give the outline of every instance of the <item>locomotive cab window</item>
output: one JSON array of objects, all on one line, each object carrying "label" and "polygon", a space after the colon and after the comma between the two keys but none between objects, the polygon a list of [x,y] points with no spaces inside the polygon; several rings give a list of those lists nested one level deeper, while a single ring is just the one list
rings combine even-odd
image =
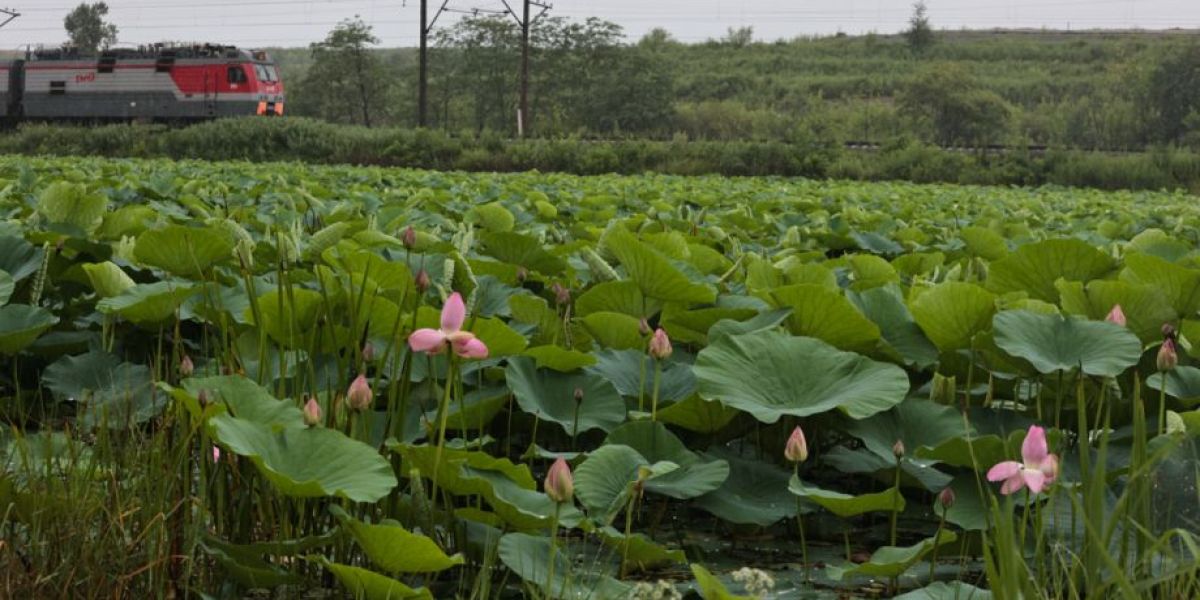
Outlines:
[{"label": "locomotive cab window", "polygon": [[248,81],[247,75],[241,66],[230,66],[227,71],[227,79],[229,84],[240,84],[247,83]]}]

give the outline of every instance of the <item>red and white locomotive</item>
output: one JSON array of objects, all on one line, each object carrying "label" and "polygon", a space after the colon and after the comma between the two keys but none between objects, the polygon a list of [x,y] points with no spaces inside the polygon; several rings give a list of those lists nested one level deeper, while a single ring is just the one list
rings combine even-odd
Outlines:
[{"label": "red and white locomotive", "polygon": [[24,60],[0,61],[0,116],[8,120],[146,121],[190,121],[242,115],[282,115],[284,110],[284,91],[277,67],[266,52],[211,45],[171,46],[157,44],[141,48],[107,50],[97,56],[85,56],[69,49],[41,50],[27,54]]}]

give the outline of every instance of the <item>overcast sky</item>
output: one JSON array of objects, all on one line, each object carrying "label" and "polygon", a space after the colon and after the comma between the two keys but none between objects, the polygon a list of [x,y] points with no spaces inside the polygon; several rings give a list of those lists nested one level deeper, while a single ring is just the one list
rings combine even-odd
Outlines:
[{"label": "overcast sky", "polygon": [[[111,21],[119,25],[121,43],[134,44],[167,40],[226,43],[247,46],[302,46],[320,39],[340,19],[357,14],[373,25],[384,46],[414,46],[418,33],[419,0],[108,0]],[[801,35],[875,32],[888,33],[902,30],[911,11],[912,0],[554,0],[551,14],[577,18],[596,16],[621,24],[632,40],[655,27],[664,27],[682,41],[701,41],[723,35],[729,27],[752,26],[757,39],[773,40]],[[1043,27],[1054,28],[1200,28],[1200,0],[928,0],[930,16],[937,28]],[[0,49],[11,50],[30,44],[56,45],[65,39],[62,19],[77,2],[66,0],[11,0],[10,7],[23,15],[0,29]],[[448,0],[449,8],[503,10],[502,0]],[[449,23],[461,15],[447,12],[438,23]],[[440,6],[442,0],[429,0],[431,7]],[[521,0],[509,0],[516,9]]]}]

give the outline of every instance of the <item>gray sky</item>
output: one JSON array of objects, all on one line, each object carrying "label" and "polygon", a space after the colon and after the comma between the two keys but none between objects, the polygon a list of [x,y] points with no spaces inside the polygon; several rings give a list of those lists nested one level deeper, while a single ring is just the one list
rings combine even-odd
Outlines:
[{"label": "gray sky", "polygon": [[[248,46],[302,46],[319,39],[342,18],[358,14],[373,25],[384,46],[412,46],[417,38],[418,0],[108,0],[110,19],[120,27],[120,42],[132,44],[169,40],[226,43]],[[902,30],[911,11],[911,0],[556,0],[550,13],[575,18],[596,16],[621,24],[633,40],[655,27],[665,27],[680,40],[692,42],[722,36],[728,27],[753,26],[756,39],[770,40],[813,34],[891,32]],[[1200,28],[1200,0],[927,0],[934,27],[951,29],[1000,27],[1097,28]],[[61,21],[78,0],[7,0],[21,16],[0,30],[0,50],[12,50],[28,44],[56,45],[66,38]],[[448,0],[449,8],[503,9],[501,0]],[[444,14],[438,25],[458,19],[458,14]],[[439,6],[442,0],[429,0],[431,6]],[[521,0],[509,0],[516,9]]]}]

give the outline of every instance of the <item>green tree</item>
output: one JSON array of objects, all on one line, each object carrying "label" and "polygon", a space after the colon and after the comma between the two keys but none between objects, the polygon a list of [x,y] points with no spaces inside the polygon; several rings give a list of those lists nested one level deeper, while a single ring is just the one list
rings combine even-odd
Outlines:
[{"label": "green tree", "polygon": [[955,63],[941,63],[932,65],[917,76],[905,87],[898,100],[900,112],[914,121],[919,129],[927,131],[935,142],[944,145],[977,145],[996,142],[1007,132],[1012,110],[1009,104],[997,94],[985,88],[962,65]]},{"label": "green tree", "polygon": [[920,0],[913,5],[913,13],[909,21],[909,28],[904,33],[909,49],[916,55],[922,55],[933,45],[936,40],[927,12],[927,6],[924,0]]},{"label": "green tree", "polygon": [[325,40],[310,46],[313,61],[300,85],[296,95],[300,104],[297,108],[301,114],[316,115],[331,121],[364,125],[370,127],[380,121],[387,99],[390,83],[379,54],[369,47],[379,43],[370,26],[356,16],[339,23],[327,36]]},{"label": "green tree", "polygon": [[69,37],[69,43],[83,52],[94,53],[102,48],[106,48],[117,41],[118,28],[113,24],[105,22],[104,18],[108,13],[109,9],[105,2],[98,2],[93,4],[81,3],[64,18],[64,25]]},{"label": "green tree", "polygon": [[1200,44],[1194,44],[1165,53],[1150,73],[1146,85],[1146,103],[1151,112],[1147,126],[1150,141],[1165,143],[1179,142],[1187,137],[1190,127],[1200,119]]}]

